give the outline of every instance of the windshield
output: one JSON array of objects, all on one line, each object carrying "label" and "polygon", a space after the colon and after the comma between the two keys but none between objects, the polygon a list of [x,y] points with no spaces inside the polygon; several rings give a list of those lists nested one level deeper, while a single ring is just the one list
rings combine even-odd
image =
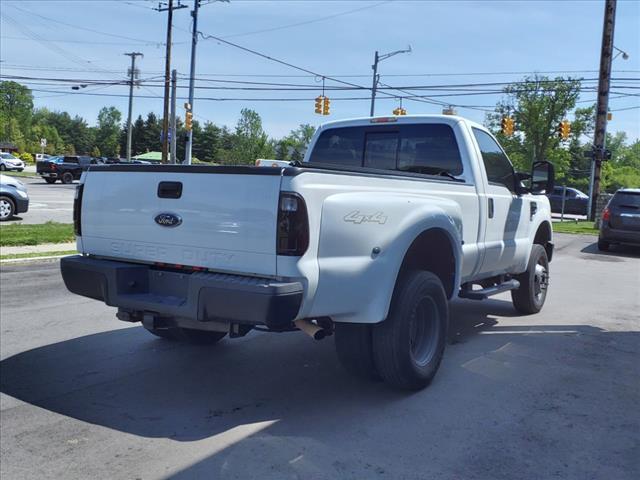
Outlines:
[{"label": "windshield", "polygon": [[0,157],[3,159],[8,160],[19,160],[11,154],[9,153],[0,153]]}]

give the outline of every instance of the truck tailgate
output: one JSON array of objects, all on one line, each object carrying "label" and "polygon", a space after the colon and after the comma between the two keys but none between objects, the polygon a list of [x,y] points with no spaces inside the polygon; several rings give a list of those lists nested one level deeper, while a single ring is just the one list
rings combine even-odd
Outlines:
[{"label": "truck tailgate", "polygon": [[[81,215],[81,246],[83,253],[120,259],[200,267],[221,271],[253,275],[276,276],[276,235],[277,213],[281,176],[280,169],[255,169],[248,167],[133,166],[119,167],[93,167],[85,176]],[[171,188],[180,188],[179,198],[164,198],[178,195]],[[161,181],[164,187],[170,187],[164,192],[160,191]]]}]

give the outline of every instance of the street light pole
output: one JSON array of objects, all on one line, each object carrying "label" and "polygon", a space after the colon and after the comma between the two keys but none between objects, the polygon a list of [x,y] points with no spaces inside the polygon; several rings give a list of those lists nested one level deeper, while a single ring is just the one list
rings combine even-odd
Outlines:
[{"label": "street light pole", "polygon": [[371,97],[370,116],[373,117],[375,113],[375,99],[376,91],[378,80],[377,69],[379,61],[379,56],[378,51],[375,51],[374,62],[372,66],[373,72],[373,82],[372,86]]},{"label": "street light pole", "polygon": [[126,157],[127,161],[131,161],[132,135],[132,117],[133,95],[134,80],[137,75],[135,67],[135,62],[137,56],[143,57],[144,55],[138,52],[132,52],[123,54],[131,57],[130,78],[129,101],[128,109],[127,132],[127,142]]},{"label": "street light pole", "polygon": [[370,116],[373,117],[375,113],[375,98],[379,76],[377,72],[379,62],[398,54],[405,53],[409,53],[412,51],[411,46],[407,46],[409,47],[406,49],[396,51],[381,55],[379,55],[378,51],[375,52],[374,61],[372,66],[373,72],[373,80],[371,93],[371,97]]}]

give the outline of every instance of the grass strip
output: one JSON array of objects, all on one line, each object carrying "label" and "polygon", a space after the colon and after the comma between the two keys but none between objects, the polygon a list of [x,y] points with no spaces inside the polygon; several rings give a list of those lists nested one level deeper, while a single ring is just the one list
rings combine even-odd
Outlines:
[{"label": "grass strip", "polygon": [[566,221],[562,222],[553,222],[553,231],[557,233],[582,234],[598,235],[600,231],[596,228],[594,228],[594,221]]},{"label": "grass strip", "polygon": [[4,172],[0,172],[4,175],[15,177],[19,177],[36,178],[38,177],[37,173],[22,171],[24,172],[10,171],[2,171]]},{"label": "grass strip", "polygon": [[23,259],[54,256],[72,255],[77,253],[76,249],[70,251],[54,251],[48,252],[28,253],[12,254],[4,255],[0,255],[0,260],[19,259]]},{"label": "grass strip", "polygon": [[14,246],[37,245],[48,243],[65,243],[74,241],[75,237],[73,228],[73,224],[60,223],[51,221],[43,224],[13,224],[0,227],[0,247]]}]

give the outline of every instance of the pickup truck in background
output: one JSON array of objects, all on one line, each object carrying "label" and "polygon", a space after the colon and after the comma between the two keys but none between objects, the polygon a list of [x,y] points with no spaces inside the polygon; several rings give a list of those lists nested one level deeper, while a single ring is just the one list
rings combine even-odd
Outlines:
[{"label": "pickup truck in background", "polygon": [[355,119],[325,124],[318,129],[303,160],[284,167],[94,165],[82,176],[74,204],[74,221],[79,255],[62,258],[61,271],[68,290],[118,308],[118,319],[140,323],[150,332],[166,339],[213,344],[227,335],[237,338],[254,329],[276,331],[301,330],[317,339],[334,333],[338,357],[349,372],[368,379],[381,378],[394,387],[413,390],[425,387],[435,375],[444,352],[449,320],[448,301],[457,296],[477,300],[510,290],[515,309],[524,315],[538,312],[544,304],[549,284],[549,264],[553,251],[549,200],[544,194],[553,190],[553,167],[547,161],[534,164],[531,174],[517,173],[497,141],[485,127],[456,116],[428,115]]},{"label": "pickup truck in background", "polygon": [[64,184],[70,184],[75,180],[79,180],[83,172],[91,165],[101,164],[102,162],[90,156],[73,156],[53,157],[36,161],[36,170],[37,174],[44,178],[47,183],[52,184],[59,180]]}]

